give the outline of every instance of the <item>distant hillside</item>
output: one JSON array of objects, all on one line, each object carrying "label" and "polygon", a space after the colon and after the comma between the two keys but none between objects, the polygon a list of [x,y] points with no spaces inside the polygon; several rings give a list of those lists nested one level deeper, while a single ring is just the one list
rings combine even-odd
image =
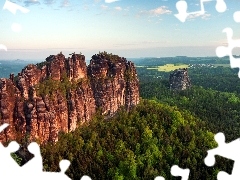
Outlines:
[{"label": "distant hillside", "polygon": [[179,56],[175,57],[170,57],[152,58],[144,58],[140,59],[135,62],[137,66],[162,66],[166,64],[180,64],[178,63],[187,64],[225,64],[229,64],[229,58],[227,57],[222,58],[214,57],[192,57],[182,56]]}]

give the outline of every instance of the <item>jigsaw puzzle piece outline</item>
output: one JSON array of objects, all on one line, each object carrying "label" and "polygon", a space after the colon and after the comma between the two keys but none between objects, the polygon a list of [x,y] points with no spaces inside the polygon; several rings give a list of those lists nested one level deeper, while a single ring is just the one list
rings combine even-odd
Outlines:
[{"label": "jigsaw puzzle piece outline", "polygon": [[[233,49],[238,47],[239,49],[240,45],[240,39],[233,39],[233,30],[230,28],[228,27],[222,30],[224,31],[221,32],[225,32],[227,37],[228,45],[229,46],[218,46],[216,49],[216,55],[221,58],[221,57],[228,56],[229,56],[230,62],[231,69],[232,68],[240,68],[240,58],[235,58],[232,53]],[[240,70],[238,73],[238,77],[240,78]]]},{"label": "jigsaw puzzle piece outline", "polygon": [[3,130],[9,126],[9,124],[7,123],[5,123],[1,125],[0,128],[0,132],[4,131]]},{"label": "jigsaw puzzle piece outline", "polygon": [[223,171],[220,171],[217,176],[217,179],[220,180],[238,180],[239,178],[239,176],[237,175],[231,175]]},{"label": "jigsaw puzzle piece outline", "polygon": [[[170,172],[171,170],[171,175],[175,177],[181,176],[182,178],[180,179],[184,180],[188,180],[190,172],[191,171],[187,168],[188,169],[183,169],[178,166],[178,165],[174,165],[172,166]],[[165,180],[165,178],[161,176],[157,176],[154,180]]]},{"label": "jigsaw puzzle piece outline", "polygon": [[[187,12],[188,6],[187,2],[184,0],[179,0],[176,4],[176,8],[178,12],[178,14],[174,14],[176,15],[174,16],[182,22],[185,22],[188,16],[193,14],[197,14],[201,15],[205,14],[204,2],[208,2],[212,0],[200,0],[200,5],[201,7],[199,11],[189,12]],[[226,4],[224,0],[216,0],[216,2],[215,9],[220,13],[221,13],[225,12],[227,8]]]},{"label": "jigsaw puzzle piece outline", "polygon": [[239,23],[240,21],[240,11],[236,11],[233,15],[233,18],[235,22]]},{"label": "jigsaw puzzle piece outline", "polygon": [[5,5],[4,3],[3,9],[6,9],[10,11],[11,13],[16,14],[17,10],[19,10],[23,13],[28,13],[30,10],[21,6],[16,4],[16,3],[11,2],[7,0],[6,0]]},{"label": "jigsaw puzzle piece outline", "polygon": [[[83,176],[82,177],[80,180],[92,180],[89,176],[85,175]],[[163,178],[163,180],[164,180],[164,179]]]},{"label": "jigsaw puzzle piece outline", "polygon": [[[0,177],[2,179],[19,179],[19,177],[22,179],[27,180],[31,180],[36,178],[39,179],[50,179],[67,180],[71,180],[65,173],[67,169],[68,169],[70,165],[70,161],[64,159],[59,162],[60,172],[44,172],[43,169],[43,165],[40,147],[36,142],[31,142],[28,146],[28,151],[34,155],[34,158],[33,158],[25,164],[22,167],[18,165],[16,161],[12,158],[11,153],[15,152],[20,148],[19,144],[15,141],[11,141],[7,147],[4,147],[1,142],[0,145],[0,162],[4,162],[5,163],[0,163],[0,170],[1,168]],[[9,126],[9,124],[5,123],[0,126],[0,132],[2,132],[5,128]],[[90,176],[85,175],[79,180],[91,180]],[[10,173],[9,170],[13,172],[15,173]]]},{"label": "jigsaw puzzle piece outline", "polygon": [[7,51],[7,48],[4,44],[0,44],[0,49]]},{"label": "jigsaw puzzle piece outline", "polygon": [[182,178],[180,179],[184,180],[188,180],[190,172],[191,171],[187,168],[188,169],[183,169],[181,168],[177,165],[173,165],[171,168],[171,174],[176,177],[181,176]]},{"label": "jigsaw puzzle piece outline", "polygon": [[[16,3],[11,2],[7,0],[6,0],[4,6],[3,5],[3,10],[5,10],[5,9],[9,11],[13,14],[15,15],[17,11],[18,10],[22,12],[23,13],[28,13],[30,10],[21,6],[16,4]],[[20,32],[22,28],[20,24],[16,23],[13,23],[11,27],[12,31],[16,32]],[[6,50],[6,47],[2,46],[2,49]]]},{"label": "jigsaw puzzle piece outline", "polygon": [[39,145],[35,142],[31,142],[28,146],[28,151],[34,155],[34,157],[21,167],[22,169],[22,171],[29,172],[31,171],[32,172],[36,173],[43,172],[43,162],[41,154]]},{"label": "jigsaw puzzle piece outline", "polygon": [[3,146],[1,142],[0,145],[0,162],[3,162],[5,163],[3,164],[0,163],[1,175],[1,177],[4,173],[9,171],[9,168],[11,168],[11,171],[15,172],[13,173],[18,173],[22,170],[19,169],[21,168],[16,161],[12,158],[11,153],[12,153],[16,152],[19,148],[20,147],[18,143],[15,141],[11,141],[7,147],[5,147]]},{"label": "jigsaw puzzle piece outline", "polygon": [[207,151],[208,154],[204,160],[204,163],[208,166],[214,166],[215,162],[215,156],[217,155],[225,158],[230,159],[234,161],[233,167],[231,175],[223,171],[220,171],[218,174],[217,179],[220,180],[227,179],[234,180],[239,179],[240,175],[240,170],[239,172],[240,166],[240,157],[238,157],[239,153],[240,145],[240,139],[237,139],[228,143],[225,143],[225,138],[224,134],[220,132],[221,133],[217,133],[214,137],[215,141],[218,143],[218,147],[212,149]]},{"label": "jigsaw puzzle piece outline", "polygon": [[217,0],[217,2],[215,6],[215,9],[220,13],[222,13],[226,11],[227,9],[227,8],[226,4],[224,0]]},{"label": "jigsaw puzzle piece outline", "polygon": [[165,180],[165,178],[161,176],[158,176],[153,179],[155,180]]},{"label": "jigsaw puzzle piece outline", "polygon": [[[0,145],[0,161],[2,161],[6,164],[2,165],[0,163],[0,167],[1,171],[7,170],[11,165],[13,169],[14,167],[16,171],[20,168],[20,167],[14,159],[12,158],[11,153],[12,153],[16,152],[19,148],[20,147],[18,143],[15,141],[13,141],[9,143],[7,147],[4,147],[1,142]],[[1,132],[10,125],[7,123],[5,123],[0,126],[0,132]]]},{"label": "jigsaw puzzle piece outline", "polygon": [[178,14],[174,14],[176,15],[174,16],[182,22],[185,22],[187,18],[189,15],[187,12],[187,10],[188,6],[186,1],[178,1],[176,4],[176,9],[178,10]]},{"label": "jigsaw puzzle piece outline", "polygon": [[231,142],[227,143],[225,143],[225,138],[224,134],[220,132],[221,133],[217,133],[214,138],[216,139],[214,140],[218,143],[218,147],[212,149],[207,151],[208,154],[204,161],[207,166],[212,166],[216,163],[214,162],[213,162],[215,155],[218,155],[234,161],[239,159],[240,161],[240,156],[238,159],[238,153],[239,155],[238,149],[240,149],[240,140],[238,139],[235,140]]}]

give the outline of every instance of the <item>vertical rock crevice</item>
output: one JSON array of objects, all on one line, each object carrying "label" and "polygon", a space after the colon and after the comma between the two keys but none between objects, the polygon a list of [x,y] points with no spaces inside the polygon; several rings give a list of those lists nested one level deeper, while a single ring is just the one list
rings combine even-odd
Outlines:
[{"label": "vertical rock crevice", "polygon": [[87,66],[85,60],[85,55],[72,53],[67,59],[61,52],[57,55],[50,55],[44,62],[34,65],[32,64],[28,65],[15,77],[11,74],[9,79],[4,78],[0,79],[0,124],[9,123],[10,127],[5,130],[0,136],[0,140],[4,142],[11,140],[21,141],[24,137],[29,136],[30,141],[36,141],[40,143],[50,142],[54,142],[58,141],[58,136],[60,132],[68,132],[72,131],[85,122],[89,121],[100,107],[102,110],[102,114],[108,117],[114,115],[119,108],[123,106],[129,109],[133,106],[139,103],[139,82],[137,76],[136,70],[133,63],[126,60],[125,58],[103,52],[98,54],[93,55],[89,65]]}]

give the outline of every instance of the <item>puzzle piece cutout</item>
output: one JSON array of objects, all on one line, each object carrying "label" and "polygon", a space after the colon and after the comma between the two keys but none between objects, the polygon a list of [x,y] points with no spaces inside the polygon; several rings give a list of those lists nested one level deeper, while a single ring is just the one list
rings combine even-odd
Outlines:
[{"label": "puzzle piece cutout", "polygon": [[21,167],[23,171],[30,171],[31,173],[35,172],[33,173],[38,173],[43,171],[42,159],[41,155],[40,148],[36,142],[33,142],[28,145],[28,151],[34,155],[34,159],[33,157],[32,159],[28,161],[29,162],[25,164]]},{"label": "puzzle piece cutout", "polygon": [[215,155],[218,155],[234,161],[233,169],[232,170],[232,174],[230,175],[227,173],[223,171],[220,171],[217,176],[217,179],[220,180],[235,180],[239,179],[240,175],[240,170],[239,172],[240,166],[240,158],[239,154],[240,146],[240,139],[237,139],[229,143],[225,143],[225,137],[223,133],[217,133],[214,138],[217,143],[218,143],[218,147],[207,151],[208,155],[207,156],[204,160],[204,163],[208,166],[213,166],[215,163]]},{"label": "puzzle piece cutout", "polygon": [[[181,22],[185,22],[188,16],[191,15],[196,14],[203,15],[205,13],[204,2],[208,2],[210,0],[200,0],[200,3],[201,7],[200,11],[190,12],[189,13],[187,12],[188,6],[187,2],[184,0],[179,0],[176,4],[176,9],[178,10],[178,14],[175,14],[175,17],[179,19]],[[227,7],[225,1],[223,0],[216,0],[216,5],[215,7],[217,11],[221,13],[226,11]]]},{"label": "puzzle piece cutout", "polygon": [[[63,180],[71,180],[65,173],[69,166],[70,166],[70,162],[67,160],[61,160],[59,164],[60,170],[62,171],[58,172],[47,172],[43,171],[43,167],[42,158],[39,145],[35,142],[29,143],[28,148],[29,152],[33,154],[35,156],[31,160],[21,167],[17,163],[11,156],[11,152],[12,153],[16,152],[19,148],[19,144],[15,141],[11,141],[7,147],[4,147],[0,142],[0,179],[15,179],[24,180],[41,179],[50,180],[54,179]],[[4,124],[0,126],[0,132],[2,132],[5,128],[9,126],[9,124],[5,123]],[[90,180],[92,179],[88,176],[84,175],[80,180]]]},{"label": "puzzle piece cutout", "polygon": [[84,175],[85,176],[82,176],[81,180],[90,180],[92,179],[88,176]]},{"label": "puzzle piece cutout", "polygon": [[0,161],[5,163],[0,163],[1,175],[3,171],[4,172],[8,172],[10,167],[12,168],[10,169],[18,169],[20,167],[12,157],[11,154],[12,153],[16,152],[19,148],[19,144],[18,146],[17,142],[13,141],[10,143],[9,143],[8,147],[4,147],[1,143],[0,146]]},{"label": "puzzle piece cutout", "polygon": [[0,132],[1,132],[9,126],[9,124],[5,123],[1,125],[0,128]]},{"label": "puzzle piece cutout", "polygon": [[1,44],[0,45],[0,49],[7,51],[7,47],[5,45]]},{"label": "puzzle piece cutout", "polygon": [[[233,30],[230,28],[226,28],[222,31],[226,33],[227,37],[228,45],[227,47],[223,46],[220,46],[216,48],[216,55],[221,58],[221,57],[228,56],[229,56],[230,62],[231,69],[232,68],[240,68],[240,60],[239,58],[235,58],[232,53],[232,50],[237,47],[240,47],[240,39],[235,39],[237,40],[232,39],[233,35]],[[240,78],[240,70],[238,73],[238,77]]]},{"label": "puzzle piece cutout", "polygon": [[30,10],[21,6],[16,4],[16,3],[11,2],[7,0],[6,0],[5,5],[4,3],[3,9],[6,9],[10,11],[11,13],[16,14],[16,11],[19,10],[23,13],[28,13]]},{"label": "puzzle piece cutout", "polygon": [[[7,173],[8,172],[10,167],[13,169],[18,169],[20,167],[16,162],[11,156],[11,152],[12,153],[16,152],[19,148],[19,146],[17,142],[13,141],[12,142],[11,141],[7,147],[4,147],[0,142],[0,162],[4,162],[5,163],[0,163],[1,174],[0,177],[3,173]],[[9,126],[7,123],[5,123],[1,126],[0,127],[0,132],[2,132],[5,128]]]},{"label": "puzzle piece cutout", "polygon": [[33,179],[33,177],[35,177],[43,179],[51,179],[66,180],[70,180],[70,179],[65,173],[69,166],[70,166],[70,162],[67,160],[61,160],[59,164],[60,170],[60,172],[43,172],[38,169],[34,171],[30,171],[34,168],[25,169],[24,171],[21,171],[21,175],[26,179],[30,179],[29,180]]},{"label": "puzzle piece cutout", "polygon": [[233,16],[235,22],[239,23],[240,21],[240,11],[236,11]]},{"label": "puzzle piece cutout", "polygon": [[179,176],[183,177],[182,178],[182,180],[188,180],[190,171],[189,169],[183,169],[176,165],[173,165],[171,168],[171,174],[176,177]]},{"label": "puzzle piece cutout", "polygon": [[[183,178],[180,179],[184,180],[188,180],[190,171],[189,169],[183,169],[181,168],[177,165],[173,165],[171,168],[171,172],[172,176],[177,177],[179,176]],[[161,176],[159,176],[154,179],[155,180],[164,180],[166,179]]]},{"label": "puzzle piece cutout", "polygon": [[[5,5],[4,3],[3,9],[9,10],[11,13],[16,14],[17,10],[21,11],[23,13],[28,13],[30,10],[14,3],[7,0],[6,0]],[[20,24],[16,23],[13,23],[11,27],[14,32],[20,32],[22,28]]]},{"label": "puzzle piece cutout", "polygon": [[157,176],[154,180],[165,180],[165,178],[161,176]]}]

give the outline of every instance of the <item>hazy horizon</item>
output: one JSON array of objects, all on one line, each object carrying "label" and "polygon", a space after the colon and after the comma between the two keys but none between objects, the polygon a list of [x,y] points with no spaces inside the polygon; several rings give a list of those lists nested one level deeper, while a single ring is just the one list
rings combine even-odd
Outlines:
[{"label": "hazy horizon", "polygon": [[[121,56],[130,58],[143,57],[162,57],[187,56],[197,57],[200,56],[215,56],[215,49],[219,46],[226,45],[227,41],[226,34],[221,31],[228,26],[233,29],[235,37],[239,37],[238,24],[233,19],[233,15],[240,3],[239,1],[226,0],[227,7],[227,11],[223,13],[218,13],[215,8],[216,1],[204,2],[205,14],[201,15],[191,15],[184,24],[173,15],[178,13],[176,7],[177,0],[162,0],[156,1],[152,0],[144,1],[134,0],[130,1],[124,0],[115,1],[91,0],[63,0],[59,1],[47,0],[10,0],[18,5],[26,8],[30,12],[24,13],[17,9],[15,14],[6,9],[2,9],[0,18],[1,24],[0,44],[7,46],[7,51],[0,50],[0,57],[3,59],[44,59],[52,54],[58,54],[61,50],[65,56],[74,52],[84,54],[88,60],[95,54],[101,51],[106,51]],[[188,12],[200,11],[200,0],[188,0]],[[3,7],[6,1],[0,1],[0,7]]]}]

